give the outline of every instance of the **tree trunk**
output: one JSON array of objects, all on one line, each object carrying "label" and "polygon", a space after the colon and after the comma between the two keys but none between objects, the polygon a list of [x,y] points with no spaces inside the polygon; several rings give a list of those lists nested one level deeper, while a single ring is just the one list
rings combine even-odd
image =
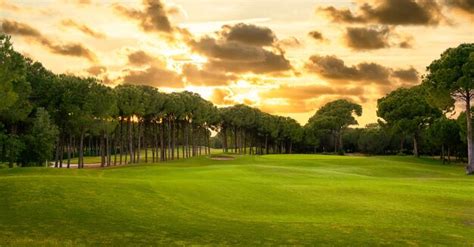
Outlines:
[{"label": "tree trunk", "polygon": [[237,129],[235,126],[234,131],[234,152],[237,153],[238,146],[237,144],[238,132],[237,134]]},{"label": "tree trunk", "polygon": [[123,117],[120,117],[120,134],[119,139],[120,145],[119,143],[120,153],[119,160],[119,164],[122,165],[122,159],[124,147],[123,142]]},{"label": "tree trunk", "polygon": [[73,145],[72,144],[72,137],[73,136],[69,135],[69,139],[67,151],[67,168],[70,168],[71,158],[71,150]]},{"label": "tree trunk", "polygon": [[442,161],[444,165],[446,160],[445,157],[445,148],[444,144],[442,144],[441,149],[441,156],[440,158]]},{"label": "tree trunk", "polygon": [[84,164],[84,135],[84,131],[81,131],[80,137],[79,150],[78,167],[79,168],[83,168]]},{"label": "tree trunk", "polygon": [[209,155],[211,155],[210,142],[210,135],[207,135],[206,133],[207,141],[207,155],[211,156]]},{"label": "tree trunk", "polygon": [[142,140],[141,128],[141,121],[139,120],[137,124],[137,133],[138,137],[137,144],[138,145],[137,152],[137,160],[136,158],[135,163],[139,163],[141,160],[141,144]]},{"label": "tree trunk", "polygon": [[447,154],[448,164],[452,163],[451,162],[450,155],[450,148],[448,145],[447,150]]},{"label": "tree trunk", "polygon": [[185,130],[185,158],[189,158],[189,123],[187,120],[186,124],[184,132]]},{"label": "tree trunk", "polygon": [[129,163],[133,163],[134,159],[133,141],[133,132],[132,127],[131,116],[129,116],[128,119],[128,132],[129,150],[129,159],[130,157]]},{"label": "tree trunk", "polygon": [[106,151],[106,156],[107,166],[110,166],[111,164],[111,155],[110,142],[109,133],[107,132],[105,137]]},{"label": "tree trunk", "polygon": [[116,166],[117,164],[117,142],[116,144],[117,140],[117,131],[115,130],[114,136],[112,142],[112,146],[114,154],[114,158],[113,165]]},{"label": "tree trunk", "polygon": [[190,126],[190,130],[189,134],[190,133],[191,149],[191,157],[194,157],[195,155],[195,149],[194,134],[194,129],[191,123]]},{"label": "tree trunk", "polygon": [[400,147],[400,149],[399,153],[402,154],[404,149],[404,140],[405,140],[404,136],[401,136]]},{"label": "tree trunk", "polygon": [[60,137],[60,147],[59,162],[59,167],[61,168],[63,167],[63,163],[64,147],[64,139],[62,135]]},{"label": "tree trunk", "polygon": [[99,148],[99,153],[101,158],[101,162],[100,166],[103,167],[104,167],[106,162],[105,157],[105,146],[104,141],[105,137],[105,132],[104,132],[100,135],[99,140],[100,141]]},{"label": "tree trunk", "polygon": [[149,122],[145,122],[143,125],[143,144],[145,159],[145,163],[148,163],[148,147],[147,136],[148,138],[147,131],[147,123]]},{"label": "tree trunk", "polygon": [[159,127],[160,129],[160,159],[161,161],[165,161],[165,157],[164,142],[164,123],[162,122]]},{"label": "tree trunk", "polygon": [[181,124],[182,138],[182,157],[183,159],[187,158],[185,156],[185,140],[186,142],[185,137],[186,133],[185,132],[185,124],[183,123]]},{"label": "tree trunk", "polygon": [[418,146],[418,142],[417,138],[418,140],[416,133],[415,136],[413,138],[413,153],[415,157],[419,157]]},{"label": "tree trunk", "polygon": [[171,135],[171,159],[174,160],[175,158],[175,151],[176,139],[175,126],[174,119],[172,120],[170,120],[170,125],[172,137]]},{"label": "tree trunk", "polygon": [[268,139],[268,135],[265,135],[265,153],[268,154],[269,154]]},{"label": "tree trunk", "polygon": [[223,146],[223,152],[225,152],[225,154],[228,150],[227,149],[227,128],[223,127],[222,130]]},{"label": "tree trunk", "polygon": [[470,100],[470,92],[468,91],[465,93],[467,94],[466,101],[466,112],[467,130],[467,134],[468,154],[468,163],[466,167],[466,175],[470,175],[474,174],[474,149],[472,137],[472,126]]},{"label": "tree trunk", "polygon": [[339,146],[339,150],[337,150],[342,152],[344,150],[343,143],[343,133],[341,129],[338,133],[339,137],[339,144],[338,142]]}]

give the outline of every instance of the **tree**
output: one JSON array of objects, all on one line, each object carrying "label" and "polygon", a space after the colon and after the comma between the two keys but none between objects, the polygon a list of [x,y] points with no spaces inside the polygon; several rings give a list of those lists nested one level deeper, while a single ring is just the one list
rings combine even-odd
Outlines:
[{"label": "tree", "polygon": [[333,101],[328,103],[322,107],[310,118],[308,122],[311,129],[316,130],[326,130],[330,132],[333,136],[334,140],[334,152],[341,151],[342,153],[343,143],[342,137],[344,131],[348,126],[357,124],[357,122],[353,115],[361,116],[362,112],[362,108],[360,105],[356,104],[344,99]]},{"label": "tree", "polygon": [[[394,91],[377,101],[378,108],[377,111],[377,116],[383,119],[388,126],[394,129],[404,137],[406,135],[411,135],[413,142],[413,155],[419,157],[419,149],[418,147],[421,130],[425,128],[428,124],[441,115],[440,109],[439,110],[428,103],[426,96],[426,92],[423,87],[417,86],[419,87],[407,88],[401,88]],[[403,139],[402,137],[401,148],[401,152],[403,149]]]},{"label": "tree", "polygon": [[36,109],[36,113],[33,122],[32,126],[25,138],[25,143],[29,150],[24,150],[21,156],[22,164],[34,164],[39,166],[43,166],[47,160],[51,160],[54,149],[57,136],[59,132],[57,127],[52,122],[48,113],[45,109],[40,107]]},{"label": "tree", "polygon": [[[446,118],[444,116],[436,120],[431,125],[428,130],[428,134],[429,138],[432,143],[441,147],[441,158],[444,164],[446,155],[447,155],[448,162],[450,161],[451,151],[460,140],[460,130],[459,126],[455,120]],[[465,117],[463,120],[465,121]]]},{"label": "tree", "polygon": [[0,100],[0,111],[6,110],[11,106],[17,101],[19,97],[18,93],[14,89],[14,83],[17,81],[25,81],[25,65],[23,56],[13,50],[12,44],[10,41],[10,37],[2,34],[0,34]]},{"label": "tree", "polygon": [[386,149],[390,143],[390,138],[387,132],[378,124],[367,124],[366,128],[362,129],[359,135],[358,143],[358,148],[361,152],[371,154],[383,154]]},{"label": "tree", "polygon": [[[428,86],[431,90],[433,92],[439,95],[451,96],[453,99],[463,101],[465,106],[467,134],[466,136],[468,148],[468,163],[466,167],[466,173],[469,175],[474,174],[474,148],[472,136],[472,124],[470,108],[471,108],[471,100],[474,95],[474,44],[462,44],[455,48],[450,48],[441,54],[440,58],[433,61],[427,68],[427,74],[424,80],[424,84]],[[455,101],[449,101],[443,100],[445,106],[453,106]],[[445,99],[447,97],[440,97],[441,99]]]}]

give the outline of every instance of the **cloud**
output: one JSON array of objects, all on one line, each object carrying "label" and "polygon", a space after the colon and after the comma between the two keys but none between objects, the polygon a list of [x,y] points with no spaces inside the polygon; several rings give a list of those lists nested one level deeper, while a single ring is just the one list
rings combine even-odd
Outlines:
[{"label": "cloud", "polygon": [[230,82],[237,79],[238,77],[234,75],[230,74],[226,74],[219,71],[208,70],[204,69],[199,69],[196,65],[192,64],[184,64],[182,70],[182,75],[186,78],[186,82],[193,85],[204,86],[215,86],[226,85]]},{"label": "cloud", "polygon": [[[282,49],[274,42],[273,46],[268,47],[270,39],[262,38],[266,35],[261,35],[257,38],[251,39],[249,35],[257,30],[267,30],[262,27],[257,28],[253,27],[249,28],[243,24],[237,24],[239,32],[230,37],[229,32],[234,28],[230,26],[225,26],[218,34],[216,38],[208,36],[205,36],[198,40],[193,40],[188,43],[195,52],[199,53],[207,57],[209,61],[204,67],[211,70],[223,70],[227,72],[242,73],[273,73],[287,71],[292,69],[290,62],[286,58]],[[243,34],[243,30],[252,30],[250,34]]]},{"label": "cloud", "polygon": [[373,5],[366,3],[362,4],[355,13],[348,9],[337,9],[332,6],[320,8],[317,11],[325,14],[335,22],[340,23],[373,23],[389,25],[438,25],[444,18],[441,12],[441,6],[436,1],[430,0],[381,0]]},{"label": "cloud", "polygon": [[251,45],[260,46],[270,46],[276,41],[276,37],[272,30],[267,27],[262,27],[251,24],[238,23],[237,25],[231,26],[227,25],[223,26],[222,30],[220,35],[225,39],[229,41],[236,41]]},{"label": "cloud", "polygon": [[131,8],[128,8],[124,6],[119,4],[115,4],[113,8],[116,12],[125,17],[133,21],[137,21],[140,27],[144,32],[151,33],[157,33],[167,38],[171,41],[175,41],[177,37],[181,37],[188,40],[191,35],[188,30],[173,26],[167,14],[176,14],[176,7],[167,8],[161,0],[143,0],[143,9],[139,10]]},{"label": "cloud", "polygon": [[445,0],[445,1],[447,5],[455,10],[457,10],[464,14],[468,15],[469,16],[474,20],[474,0]]},{"label": "cloud", "polygon": [[413,83],[418,83],[419,81],[419,72],[414,68],[412,67],[408,69],[402,69],[394,70],[392,76],[400,79],[403,81]]},{"label": "cloud", "polygon": [[419,73],[413,68],[405,70],[401,69],[395,70],[376,63],[363,62],[356,65],[347,66],[343,60],[335,56],[321,56],[315,55],[310,57],[309,62],[307,62],[305,66],[308,72],[317,74],[324,78],[339,81],[363,81],[376,83],[381,85],[385,84],[386,86],[390,81],[393,77],[399,79],[406,81],[414,81],[414,74]]},{"label": "cloud", "polygon": [[79,5],[88,5],[92,4],[92,0],[64,0],[64,2],[71,3]]},{"label": "cloud", "polygon": [[407,36],[403,38],[398,45],[401,48],[407,49],[408,48],[413,48],[413,45],[414,41],[413,37],[409,36]]},{"label": "cloud", "polygon": [[362,87],[337,87],[321,85],[311,85],[293,86],[283,85],[281,86],[270,90],[266,92],[261,93],[260,95],[266,98],[282,98],[296,100],[303,100],[315,98],[320,97],[326,95],[345,95],[360,96],[364,94],[364,91]]},{"label": "cloud", "polygon": [[289,48],[294,48],[302,46],[302,43],[295,37],[287,37],[289,38],[282,39],[277,41],[276,44],[278,47]]},{"label": "cloud", "polygon": [[366,50],[379,49],[383,48],[390,47],[389,40],[390,29],[388,27],[384,27],[380,29],[360,27],[348,27],[346,31],[345,38],[347,46],[355,50]]},{"label": "cloud", "polygon": [[319,41],[323,41],[324,39],[324,37],[322,33],[318,31],[312,31],[307,34],[314,39]]},{"label": "cloud", "polygon": [[14,21],[4,20],[2,23],[2,31],[8,34],[14,35],[27,36],[31,37],[42,38],[42,37],[41,33],[37,30],[26,24]]},{"label": "cloud", "polygon": [[159,57],[156,57],[149,54],[142,50],[133,51],[127,55],[129,65],[138,66],[141,68],[133,69],[127,69],[123,71],[125,73],[121,77],[122,83],[140,85],[147,85],[157,87],[182,88],[184,86],[182,78],[180,74],[167,68],[167,63]]},{"label": "cloud", "polygon": [[89,74],[96,76],[102,75],[103,74],[107,72],[107,68],[105,66],[95,65],[90,67],[86,70]]},{"label": "cloud", "polygon": [[97,57],[92,51],[85,47],[81,44],[77,43],[55,43],[49,39],[45,37],[37,30],[27,24],[14,21],[4,20],[1,26],[2,31],[8,34],[12,35],[16,35],[23,36],[32,40],[40,44],[49,49],[50,52],[57,54],[68,56],[82,57],[87,59],[93,62],[97,62]]},{"label": "cloud", "polygon": [[97,31],[95,31],[86,25],[82,24],[76,22],[71,19],[65,19],[61,21],[61,25],[65,27],[71,27],[76,29],[82,32],[87,35],[91,36],[95,38],[102,39],[106,38],[105,34]]},{"label": "cloud", "polygon": [[168,69],[155,66],[152,65],[143,70],[126,70],[124,76],[122,76],[122,83],[128,84],[143,85],[147,85],[155,87],[182,88],[183,84],[180,75],[173,71],[168,70]]},{"label": "cloud", "polygon": [[313,110],[314,108],[309,105],[306,101],[300,100],[285,100],[287,101],[281,103],[275,104],[266,104],[266,103],[259,106],[258,107],[261,111],[272,114],[283,113],[303,113],[308,112]]},{"label": "cloud", "polygon": [[21,11],[21,8],[14,4],[10,3],[5,0],[0,0],[0,9],[14,11],[16,12]]},{"label": "cloud", "polygon": [[233,105],[237,103],[237,102],[230,98],[233,96],[232,90],[231,92],[229,89],[215,88],[213,91],[213,92],[210,99],[214,104],[221,105]]},{"label": "cloud", "polygon": [[154,63],[155,60],[158,61],[160,60],[157,60],[145,52],[141,50],[138,50],[128,54],[128,60],[131,65],[145,65],[149,64]]}]

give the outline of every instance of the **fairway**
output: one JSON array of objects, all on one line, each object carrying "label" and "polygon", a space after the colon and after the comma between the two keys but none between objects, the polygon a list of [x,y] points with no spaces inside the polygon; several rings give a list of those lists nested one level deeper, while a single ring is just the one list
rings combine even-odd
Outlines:
[{"label": "fairway", "polygon": [[233,160],[210,160],[208,156],[160,164],[97,169],[75,170],[44,168],[0,169],[0,244],[15,245],[23,244],[44,245],[88,245],[105,244],[118,245],[122,243],[177,245],[200,244],[225,245],[250,245],[273,244],[306,245],[318,244],[341,245],[391,244],[396,245],[450,245],[471,246],[474,242],[474,179],[463,175],[463,168],[458,166],[444,166],[433,160],[404,157],[352,157],[309,155],[270,155],[254,157],[243,156]]}]

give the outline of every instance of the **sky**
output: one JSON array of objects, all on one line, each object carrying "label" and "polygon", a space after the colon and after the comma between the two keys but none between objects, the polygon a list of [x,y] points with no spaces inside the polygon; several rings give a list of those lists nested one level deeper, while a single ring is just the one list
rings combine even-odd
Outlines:
[{"label": "sky", "polygon": [[376,110],[377,100],[396,88],[420,84],[426,67],[446,49],[460,44],[474,42],[474,0],[294,0],[290,1],[264,0],[40,0],[0,0],[0,31],[11,35],[16,50],[38,62],[54,72],[96,77],[111,86],[127,83],[154,86],[165,92],[189,90],[198,93],[218,106],[225,106],[243,103],[273,114],[292,117],[304,125],[319,107],[330,101],[343,98],[362,105],[364,114],[358,118],[360,127],[377,121]]}]

